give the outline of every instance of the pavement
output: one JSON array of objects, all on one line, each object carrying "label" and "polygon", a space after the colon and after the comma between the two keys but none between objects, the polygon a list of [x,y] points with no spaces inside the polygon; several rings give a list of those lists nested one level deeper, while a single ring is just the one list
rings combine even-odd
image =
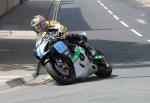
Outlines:
[{"label": "pavement", "polygon": [[141,3],[146,7],[149,7],[150,5],[150,0],[135,0]]},{"label": "pavement", "polygon": [[[42,75],[43,76],[36,77],[37,64],[34,60],[34,62],[31,62],[31,64],[27,63],[13,63],[11,62],[7,64],[8,63],[0,63],[0,91],[8,89],[22,85],[28,83],[32,81],[35,81],[37,83],[41,83],[50,79],[52,78],[50,77],[49,77],[46,71],[43,70],[46,70],[41,67],[40,67],[41,69],[40,75]],[[0,30],[0,41],[7,40],[7,41],[12,40],[25,40],[23,39],[30,40],[34,40],[35,36],[33,31],[21,31],[11,30],[13,31],[7,30]],[[13,52],[13,50],[12,49],[4,50],[2,46],[0,46],[1,48],[0,52],[2,53],[5,52]],[[2,55],[1,58],[3,58]],[[32,51],[31,53],[33,53]],[[3,55],[5,55],[4,53]],[[18,57],[17,59],[19,59]],[[4,59],[3,61],[5,61]]]},{"label": "pavement", "polygon": [[[38,77],[35,76],[36,72],[37,64],[36,60],[33,55],[33,52],[35,40],[35,34],[30,26],[30,21],[33,17],[33,16],[40,14],[46,17],[49,10],[50,0],[38,1],[33,0],[29,0],[23,4],[18,6],[0,18],[0,67],[0,91],[8,89],[15,87],[34,81],[39,84],[40,83],[45,83],[45,81],[47,81],[51,80],[51,78],[44,69],[41,68],[40,76]],[[26,48],[30,48],[27,51]]]}]

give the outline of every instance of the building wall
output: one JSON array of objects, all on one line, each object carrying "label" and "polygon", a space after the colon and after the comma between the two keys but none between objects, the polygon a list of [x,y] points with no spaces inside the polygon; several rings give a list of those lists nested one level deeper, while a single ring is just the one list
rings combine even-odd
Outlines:
[{"label": "building wall", "polygon": [[0,0],[0,16],[4,14],[11,9],[16,6],[23,2],[25,0]]}]

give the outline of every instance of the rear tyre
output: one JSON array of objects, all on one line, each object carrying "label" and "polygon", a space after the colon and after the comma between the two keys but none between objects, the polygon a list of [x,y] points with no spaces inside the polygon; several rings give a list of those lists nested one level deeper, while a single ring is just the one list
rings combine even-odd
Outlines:
[{"label": "rear tyre", "polygon": [[98,71],[94,74],[97,76],[103,78],[110,77],[112,73],[112,67],[110,63],[108,61],[104,54],[97,50],[98,55],[101,55],[103,58],[96,62],[97,67],[98,65]]},{"label": "rear tyre", "polygon": [[111,65],[107,66],[105,65],[101,66],[103,65],[99,66],[98,71],[94,74],[99,77],[104,78],[110,77],[112,73],[112,69]]}]

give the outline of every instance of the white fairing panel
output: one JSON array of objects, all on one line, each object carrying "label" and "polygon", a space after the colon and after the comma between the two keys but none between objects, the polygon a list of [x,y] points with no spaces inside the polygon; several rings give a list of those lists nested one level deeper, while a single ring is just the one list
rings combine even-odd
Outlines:
[{"label": "white fairing panel", "polygon": [[[90,63],[87,57],[85,56],[85,54],[84,54],[85,58],[84,61],[81,61],[80,58],[74,63],[75,71],[76,72],[76,78],[83,78],[83,77],[87,77],[88,76],[88,70],[91,64]],[[83,66],[80,66],[83,65]],[[84,67],[83,67],[84,66]]]},{"label": "white fairing panel", "polygon": [[45,54],[44,49],[47,44],[47,42],[43,42],[41,43],[37,43],[36,46],[36,55],[40,57],[41,59],[44,54]]}]

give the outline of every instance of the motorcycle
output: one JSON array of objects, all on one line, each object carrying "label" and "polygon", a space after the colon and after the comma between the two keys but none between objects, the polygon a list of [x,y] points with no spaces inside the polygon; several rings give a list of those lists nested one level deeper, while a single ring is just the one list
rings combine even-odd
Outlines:
[{"label": "motorcycle", "polygon": [[57,30],[51,30],[48,35],[46,33],[42,33],[44,34],[41,40],[36,44],[35,53],[36,57],[37,57],[41,64],[45,66],[47,71],[52,78],[57,82],[61,84],[69,84],[74,82],[75,80],[80,79],[88,78],[90,76],[94,74],[99,77],[101,77],[103,78],[111,76],[112,70],[111,64],[108,61],[105,55],[99,51],[95,49],[91,48],[94,50],[95,50],[95,55],[93,56],[87,51],[85,49],[78,45],[70,46],[70,45],[60,34]]}]

